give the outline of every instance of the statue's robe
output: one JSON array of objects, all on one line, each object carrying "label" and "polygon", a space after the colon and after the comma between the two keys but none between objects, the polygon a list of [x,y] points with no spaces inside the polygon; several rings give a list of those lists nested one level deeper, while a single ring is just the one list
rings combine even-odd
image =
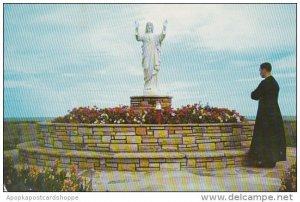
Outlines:
[{"label": "statue's robe", "polygon": [[286,161],[286,144],[284,128],[283,121],[280,109],[278,103],[279,85],[275,79],[272,75],[262,80],[258,87],[251,93],[251,98],[255,100],[259,100],[258,108],[254,128],[253,137],[248,155],[250,160],[254,160],[273,163],[279,161]]},{"label": "statue's robe", "polygon": [[166,34],[164,29],[161,34],[146,33],[143,35],[141,37],[137,31],[136,36],[137,41],[141,41],[143,42],[142,49],[142,65],[144,70],[144,74],[145,88],[148,89],[156,89],[157,87],[157,74],[159,70],[160,62],[160,58],[161,44],[164,39]]}]

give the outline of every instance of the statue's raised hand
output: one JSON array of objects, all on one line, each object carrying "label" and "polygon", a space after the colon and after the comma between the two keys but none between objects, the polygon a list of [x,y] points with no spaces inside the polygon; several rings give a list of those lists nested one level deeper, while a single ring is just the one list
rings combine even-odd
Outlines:
[{"label": "statue's raised hand", "polygon": [[166,27],[168,23],[168,20],[165,20],[163,24],[164,27]]},{"label": "statue's raised hand", "polygon": [[135,26],[137,30],[139,28],[139,24],[138,21],[135,21]]}]

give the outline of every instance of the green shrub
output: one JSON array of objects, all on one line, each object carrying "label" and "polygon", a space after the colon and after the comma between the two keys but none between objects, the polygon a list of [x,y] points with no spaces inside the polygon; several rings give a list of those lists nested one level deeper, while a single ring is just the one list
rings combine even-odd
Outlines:
[{"label": "green shrub", "polygon": [[294,164],[292,164],[290,168],[284,174],[281,180],[281,186],[279,190],[279,191],[286,192],[296,192],[297,190],[297,167],[295,162]]}]

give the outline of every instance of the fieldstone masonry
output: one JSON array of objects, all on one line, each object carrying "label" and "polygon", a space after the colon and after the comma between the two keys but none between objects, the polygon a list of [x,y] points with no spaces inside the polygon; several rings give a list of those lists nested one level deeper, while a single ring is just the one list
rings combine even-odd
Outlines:
[{"label": "fieldstone masonry", "polygon": [[19,152],[25,162],[45,166],[53,164],[56,159],[60,159],[62,167],[67,167],[73,163],[77,164],[81,169],[92,168],[98,170],[118,170],[137,171],[160,170],[181,170],[189,168],[205,168],[210,169],[237,166],[242,165],[245,154],[250,147],[254,125],[254,123],[248,122],[241,123],[220,123],[198,124],[164,124],[160,125],[150,124],[141,125],[135,124],[72,124],[50,123],[39,123],[38,141],[23,143],[18,145]]}]

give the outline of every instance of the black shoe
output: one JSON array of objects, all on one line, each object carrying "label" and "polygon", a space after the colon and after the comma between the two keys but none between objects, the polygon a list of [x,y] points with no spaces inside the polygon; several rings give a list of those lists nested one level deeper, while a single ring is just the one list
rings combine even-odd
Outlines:
[{"label": "black shoe", "polygon": [[276,166],[276,162],[265,162],[264,165],[265,168],[274,168]]},{"label": "black shoe", "polygon": [[257,161],[255,165],[256,165],[256,167],[260,168],[264,168],[265,165],[264,165],[262,161]]},{"label": "black shoe", "polygon": [[274,168],[276,166],[276,162],[271,162],[257,161],[256,163],[256,167],[261,168]]}]

